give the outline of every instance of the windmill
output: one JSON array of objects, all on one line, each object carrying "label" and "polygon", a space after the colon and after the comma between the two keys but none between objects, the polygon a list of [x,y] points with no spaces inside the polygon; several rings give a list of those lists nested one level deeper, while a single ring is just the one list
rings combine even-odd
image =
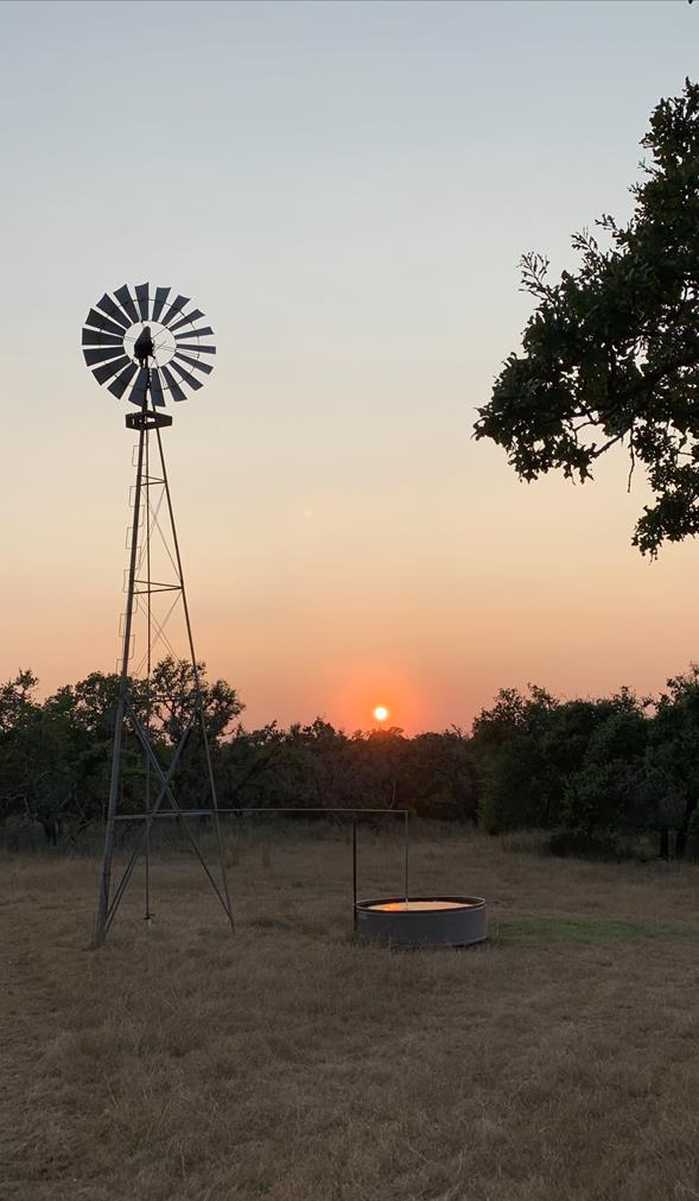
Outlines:
[{"label": "windmill", "polygon": [[[82,354],[95,379],[117,398],[136,406],[124,419],[127,428],[138,433],[129,542],[129,563],[125,579],[126,607],[122,617],[118,699],[115,718],[110,781],[94,943],[99,947],[105,940],[140,856],[145,857],[146,919],[150,919],[150,842],[152,822],[169,806],[201,864],[232,928],[233,916],[226,875],[218,805],[197,660],[161,432],[173,422],[165,410],[169,401],[179,402],[200,388],[213,369],[213,331],[200,308],[190,308],[191,299],[167,287],[144,284],[131,288],[126,284],[103,296],[88,312],[82,332]],[[134,619],[140,612],[145,622],[145,653],[143,661],[147,697],[154,647],[160,642],[169,647],[164,624],[178,604],[183,616],[194,688],[193,702],[180,727],[168,768],[163,767],[155,747],[148,706],[144,717],[134,702],[134,686],[130,663],[134,648]],[[173,781],[187,743],[199,731],[203,744],[208,805],[194,811],[184,810],[177,798]],[[143,758],[144,805],[142,814],[119,813],[124,773],[124,746],[127,736],[136,741]],[[116,827],[119,820],[140,821],[139,834],[116,888],[111,889]],[[188,816],[211,817],[215,831],[219,863],[219,880],[209,866],[188,821]],[[153,578],[153,553],[156,537],[166,550],[172,579]],[[167,593],[168,617],[157,617],[154,604]]]}]

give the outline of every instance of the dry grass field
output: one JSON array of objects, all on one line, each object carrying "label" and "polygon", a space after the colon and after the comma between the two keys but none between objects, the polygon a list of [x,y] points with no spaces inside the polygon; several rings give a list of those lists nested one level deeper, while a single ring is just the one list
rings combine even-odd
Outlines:
[{"label": "dry grass field", "polygon": [[[36,856],[0,859],[2,943],[1,1201],[527,1201],[691,1201],[699,1196],[699,867],[659,865],[600,865],[547,859],[474,834],[422,831],[413,847],[412,890],[463,891],[485,895],[491,906],[491,941],[479,949],[397,953],[352,944],[348,845],[339,834],[305,836],[299,831],[273,843],[269,862],[253,839],[232,857],[231,884],[239,928],[232,938],[196,864],[180,851],[161,857],[154,870],[156,922],[143,923],[140,884],[131,890],[105,949],[88,952],[96,888],[97,861]],[[400,889],[399,845],[391,836],[362,836],[362,894],[371,896]]]}]

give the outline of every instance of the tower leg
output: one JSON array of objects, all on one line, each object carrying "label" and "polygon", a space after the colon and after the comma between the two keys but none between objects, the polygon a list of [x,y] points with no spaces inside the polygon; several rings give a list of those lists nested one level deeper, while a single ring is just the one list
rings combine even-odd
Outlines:
[{"label": "tower leg", "polygon": [[[121,672],[113,742],[110,787],[106,821],[104,849],[99,890],[98,907],[93,946],[98,947],[105,941],[109,907],[112,865],[115,835],[115,823],[118,801],[121,772],[121,754],[124,722],[129,680],[128,672],[134,604],[135,579],[137,558],[145,441],[147,437],[147,430],[144,426],[140,429],[130,555],[127,599]],[[147,394],[143,409],[145,414],[147,403]]]},{"label": "tower leg", "polygon": [[234,931],[234,920],[228,884],[223,841],[214,773],[202,701],[199,669],[196,656],[178,537],[162,443],[160,429],[155,429],[166,501],[182,595],[182,602],[197,699],[202,739],[203,740],[219,860],[225,910],[232,931]]}]

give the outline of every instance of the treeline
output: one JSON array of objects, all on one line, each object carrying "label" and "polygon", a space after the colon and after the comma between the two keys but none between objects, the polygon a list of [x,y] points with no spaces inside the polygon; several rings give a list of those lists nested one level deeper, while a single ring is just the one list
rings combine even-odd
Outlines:
[{"label": "treeline", "polygon": [[[187,808],[209,807],[207,764],[195,717],[199,694],[219,803],[222,808],[409,808],[422,817],[478,824],[491,834],[528,828],[548,831],[552,848],[562,853],[594,849],[613,852],[628,835],[654,834],[660,853],[666,853],[671,839],[677,855],[699,844],[699,668],[670,680],[658,698],[639,698],[625,688],[609,698],[561,700],[539,687],[500,690],[493,705],[477,715],[470,736],[457,727],[408,738],[397,728],[347,734],[319,718],[309,725],[281,729],[274,723],[249,731],[240,720],[243,707],[235,691],[224,681],[209,682],[202,664],[198,695],[191,665],[168,657],[156,666],[149,683],[132,682],[133,715],[126,724],[121,813],[140,813],[158,791],[156,774],[146,768],[135,727],[147,724],[158,760],[165,771],[188,729],[192,728],[180,751],[173,783],[180,804]],[[6,840],[39,826],[49,844],[69,846],[103,820],[110,777],[112,739],[119,678],[97,672],[39,702],[37,680],[29,670],[0,687],[0,821]]]},{"label": "treeline", "polygon": [[477,763],[480,783],[479,814],[483,827],[491,833],[530,828],[551,830],[550,848],[561,853],[594,850],[613,853],[622,849],[626,835],[658,834],[660,854],[667,855],[672,841],[674,854],[681,857],[689,847],[694,855],[699,847],[699,670],[693,665],[688,673],[667,680],[666,690],[656,698],[639,698],[626,687],[608,698],[561,701],[542,688],[530,685],[527,696],[514,689],[501,690],[492,709],[484,710],[474,722],[471,743]]},{"label": "treeline", "polygon": [[[469,739],[458,729],[407,738],[397,729],[347,734],[319,718],[309,725],[281,729],[274,723],[250,731],[238,720],[243,707],[235,691],[224,681],[208,682],[204,665],[199,665],[199,692],[220,808],[410,808],[427,817],[478,821],[478,779]],[[0,825],[12,833],[40,824],[49,843],[67,845],[104,819],[111,768],[111,749],[119,686],[119,677],[96,672],[40,702],[36,698],[38,680],[29,670],[0,687]],[[196,710],[197,694],[191,663],[166,658],[156,666],[149,682],[131,681],[131,701],[137,721],[147,727],[160,763],[166,770]],[[204,745],[195,722],[179,759],[172,786],[182,808],[209,808],[210,794]],[[148,775],[134,720],[125,723],[123,784],[119,813],[143,813],[146,795],[157,796],[158,783],[153,770]]]}]

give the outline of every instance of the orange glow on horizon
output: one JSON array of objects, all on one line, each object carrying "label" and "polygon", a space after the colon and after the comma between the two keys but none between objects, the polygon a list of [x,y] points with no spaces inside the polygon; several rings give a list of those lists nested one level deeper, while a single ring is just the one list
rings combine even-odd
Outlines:
[{"label": "orange glow on horizon", "polygon": [[[329,680],[326,695],[326,710],[334,724],[340,728],[354,732],[360,729],[386,729],[397,726],[410,735],[423,729],[427,722],[425,700],[431,693],[422,680],[391,658],[376,651],[369,655],[363,656],[355,655],[351,664],[333,681]],[[386,711],[386,716],[380,720],[376,714],[377,709]]]}]

